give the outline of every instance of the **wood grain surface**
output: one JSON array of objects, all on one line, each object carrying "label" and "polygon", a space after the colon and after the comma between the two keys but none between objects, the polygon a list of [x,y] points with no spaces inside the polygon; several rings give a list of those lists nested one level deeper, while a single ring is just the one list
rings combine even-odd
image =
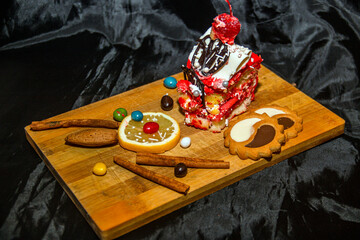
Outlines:
[{"label": "wood grain surface", "polygon": [[[180,124],[182,137],[189,136],[192,140],[191,148],[183,149],[178,145],[163,155],[183,156],[225,160],[230,162],[230,169],[189,169],[186,177],[177,180],[190,185],[190,190],[186,196],[171,190],[138,176],[114,163],[113,156],[120,156],[135,162],[136,153],[123,149],[118,145],[108,147],[96,148],[76,147],[65,144],[65,137],[71,133],[82,129],[76,127],[55,129],[43,131],[31,131],[29,126],[25,127],[26,136],[29,142],[42,159],[77,207],[100,238],[105,239],[115,238],[184,206],[261,170],[340,135],[344,132],[344,120],[339,117],[279,77],[268,69],[262,66],[259,76],[259,83],[251,109],[268,104],[277,104],[281,106],[286,106],[295,111],[303,118],[303,130],[298,137],[290,140],[283,146],[280,154],[275,154],[270,162],[262,158],[258,161],[246,160],[241,160],[235,155],[230,155],[228,149],[224,145],[223,133],[213,133],[185,126],[183,122],[184,117],[177,104],[172,110],[165,113],[175,118]],[[124,107],[130,113],[135,110],[165,112],[161,109],[160,102],[161,97],[167,93],[175,100],[178,96],[176,89],[168,89],[163,86],[163,80],[159,80],[129,91],[53,117],[47,120],[81,119],[95,118],[112,120],[113,111],[117,108]],[[174,179],[173,167],[144,166],[149,169]],[[92,173],[92,168],[98,162],[104,162],[108,168],[106,176],[97,176]],[[182,79],[182,72],[173,76],[178,79]]]}]

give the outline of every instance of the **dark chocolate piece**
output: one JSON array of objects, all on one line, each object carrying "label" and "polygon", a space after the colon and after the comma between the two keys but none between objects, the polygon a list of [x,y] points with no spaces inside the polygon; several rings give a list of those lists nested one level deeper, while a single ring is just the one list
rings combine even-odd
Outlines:
[{"label": "dark chocolate piece", "polygon": [[164,95],[161,100],[161,108],[165,111],[169,111],[173,109],[173,100],[170,96],[166,95]]},{"label": "dark chocolate piece", "polygon": [[289,118],[285,117],[281,117],[277,119],[277,120],[279,124],[284,126],[284,130],[285,130],[293,126],[294,125],[294,121]]},{"label": "dark chocolate piece", "polygon": [[[227,45],[223,43],[218,39],[212,40],[209,34],[203,38],[198,40],[198,44],[195,50],[191,61],[193,65],[198,62],[199,67],[195,67],[203,76],[207,76],[214,73],[220,69],[228,60],[230,54]],[[199,56],[200,53],[200,58]]]},{"label": "dark chocolate piece", "polygon": [[176,177],[181,178],[186,176],[187,174],[187,166],[183,163],[179,163],[175,166],[174,171],[174,173]]},{"label": "dark chocolate piece", "polygon": [[275,134],[275,130],[273,126],[269,125],[263,125],[259,127],[256,134],[254,138],[249,144],[245,145],[245,147],[253,148],[257,148],[265,145],[269,143],[274,140]]},{"label": "dark chocolate piece", "polygon": [[191,82],[191,83],[199,88],[201,92],[201,95],[202,105],[205,106],[205,99],[204,86],[203,82],[199,79],[195,72],[193,68],[188,68],[183,65],[182,64],[182,68],[184,75],[185,80],[187,80]]}]

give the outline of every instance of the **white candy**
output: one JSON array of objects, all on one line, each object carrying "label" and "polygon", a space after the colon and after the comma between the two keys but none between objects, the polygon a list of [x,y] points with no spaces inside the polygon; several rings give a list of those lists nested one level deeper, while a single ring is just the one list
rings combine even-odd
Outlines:
[{"label": "white candy", "polygon": [[189,137],[185,137],[183,138],[182,138],[180,142],[180,146],[184,148],[188,148],[191,144],[191,139]]}]

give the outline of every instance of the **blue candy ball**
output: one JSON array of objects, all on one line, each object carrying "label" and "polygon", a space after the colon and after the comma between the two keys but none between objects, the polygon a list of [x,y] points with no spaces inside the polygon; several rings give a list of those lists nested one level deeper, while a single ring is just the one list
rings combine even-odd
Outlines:
[{"label": "blue candy ball", "polygon": [[173,77],[168,77],[164,79],[164,83],[165,87],[170,88],[176,88],[177,80]]},{"label": "blue candy ball", "polygon": [[135,121],[141,121],[143,118],[143,114],[142,112],[137,110],[138,111],[133,111],[131,114],[131,118]]}]

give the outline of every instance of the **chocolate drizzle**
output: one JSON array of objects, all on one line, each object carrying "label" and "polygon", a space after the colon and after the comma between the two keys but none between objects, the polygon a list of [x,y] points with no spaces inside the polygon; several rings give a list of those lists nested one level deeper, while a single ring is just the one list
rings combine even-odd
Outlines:
[{"label": "chocolate drizzle", "polygon": [[277,120],[279,124],[284,126],[284,130],[285,130],[293,126],[294,125],[294,121],[289,118],[285,117],[281,117],[277,119]]},{"label": "chocolate drizzle", "polygon": [[255,136],[253,140],[244,147],[255,148],[257,148],[265,145],[269,143],[274,140],[275,134],[275,130],[273,126],[267,125],[263,125],[259,127]]},{"label": "chocolate drizzle", "polygon": [[220,69],[224,65],[225,65],[229,58],[230,53],[227,45],[223,43],[218,39],[212,40],[209,34],[203,38],[198,40],[197,48],[195,50],[193,56],[191,60],[193,67],[200,72],[203,76],[207,76],[214,73]]},{"label": "chocolate drizzle", "polygon": [[204,85],[200,79],[199,79],[194,70],[195,69],[190,68],[190,69],[182,65],[182,68],[184,75],[185,80],[187,80],[189,81],[194,85],[198,87],[201,93],[200,96],[201,94],[202,105],[205,106],[205,98],[204,89]]}]

